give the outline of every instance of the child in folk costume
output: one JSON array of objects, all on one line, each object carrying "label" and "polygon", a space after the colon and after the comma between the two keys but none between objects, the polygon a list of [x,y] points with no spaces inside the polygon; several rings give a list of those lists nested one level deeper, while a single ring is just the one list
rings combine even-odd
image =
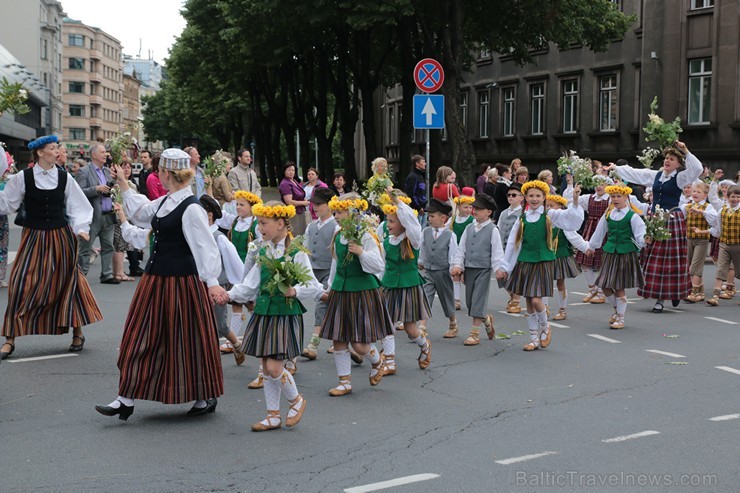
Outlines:
[{"label": "child in folk costume", "polygon": [[723,282],[727,282],[728,290],[733,279],[729,277],[730,265],[735,265],[734,277],[739,279],[740,253],[740,185],[734,185],[727,190],[727,204],[723,205],[718,215],[712,219],[712,225],[719,231],[720,245],[715,283],[712,297],[705,302],[712,306],[718,306],[721,298],[721,289]]},{"label": "child in folk costume", "polygon": [[[565,283],[566,279],[577,277],[581,271],[575,261],[573,253],[573,246],[579,251],[585,253],[588,249],[588,244],[581,235],[574,231],[565,231],[559,228],[553,228],[553,234],[556,238],[556,244],[554,274],[554,278],[556,282],[556,297],[559,307],[558,312],[553,318],[553,320],[564,320],[568,317],[566,312],[568,296]],[[557,195],[547,195],[546,200],[546,210],[561,210],[567,207],[568,201],[564,197]]]},{"label": "child in folk costume", "polygon": [[445,226],[453,207],[437,199],[431,199],[426,209],[428,225],[422,232],[422,244],[419,255],[418,265],[426,281],[423,287],[430,308],[430,312],[436,294],[439,298],[445,315],[449,320],[449,328],[442,337],[446,338],[453,338],[457,336],[458,328],[455,311],[454,291],[452,278],[449,271],[451,263],[457,248],[457,238],[453,231]]},{"label": "child in folk costume", "polygon": [[450,270],[451,275],[463,274],[466,288],[466,304],[469,316],[473,317],[473,325],[469,335],[463,344],[467,346],[474,346],[480,344],[480,326],[484,325],[489,339],[493,339],[495,332],[493,315],[487,312],[488,299],[491,279],[491,274],[500,268],[503,258],[503,250],[500,235],[496,226],[491,219],[496,207],[493,198],[484,193],[479,193],[472,205],[475,222],[468,225],[462,236]]},{"label": "child in folk costume", "polygon": [[526,352],[548,347],[551,341],[551,331],[543,298],[552,296],[556,250],[552,227],[568,231],[576,231],[583,222],[583,210],[579,204],[580,187],[574,188],[572,205],[566,210],[544,210],[545,199],[550,190],[548,184],[535,179],[521,186],[529,207],[513,227],[508,240],[503,264],[497,274],[498,279],[507,279],[506,288],[526,298],[530,338],[530,342],[523,347]]},{"label": "child in folk costume", "polygon": [[[291,244],[289,221],[295,216],[295,207],[291,205],[286,206],[276,200],[263,204],[256,204],[253,210],[258,219],[263,241],[260,246],[256,262],[244,279],[242,283],[235,285],[221,301],[225,302],[229,300],[244,303],[256,298],[254,312],[247,326],[241,349],[248,355],[261,358],[264,375],[264,390],[267,413],[266,419],[252,425],[252,430],[258,432],[280,428],[282,424],[280,413],[280,399],[281,393],[287,398],[290,404],[286,419],[286,427],[297,425],[306,409],[306,400],[298,391],[292,375],[285,367],[285,361],[298,356],[303,332],[303,314],[306,310],[298,298],[318,300],[324,294],[322,286],[313,275],[308,255],[302,247]],[[285,291],[268,285],[278,272],[271,265],[272,261],[302,265],[306,278],[302,283],[289,279],[291,286]]]},{"label": "child in folk costume", "polygon": [[640,216],[640,211],[630,203],[631,188],[626,186],[614,185],[606,187],[606,193],[610,195],[611,204],[600,220],[590,240],[587,255],[593,255],[596,249],[603,246],[603,261],[596,283],[606,293],[608,301],[615,303],[615,311],[609,320],[610,329],[623,329],[625,325],[625,315],[627,304],[626,289],[643,287],[644,282],[643,273],[639,262],[638,251],[645,246],[644,240],[646,229],[645,223]]},{"label": "child in folk costume", "polygon": [[[218,248],[221,260],[221,271],[218,278],[219,285],[225,289],[229,289],[234,284],[241,282],[244,275],[244,265],[233,243],[229,241],[228,237],[218,229],[216,221],[222,217],[222,211],[218,201],[209,195],[205,194],[200,197],[199,201],[208,214],[209,230],[213,236]],[[214,309],[219,337],[225,337],[232,346],[233,352],[237,365],[242,365],[245,360],[245,354],[241,351],[239,342],[236,335],[229,325],[227,306],[215,303]]]},{"label": "child in folk costume", "polygon": [[[423,289],[424,280],[419,273],[418,261],[422,238],[422,229],[414,211],[407,205],[396,197],[392,196],[393,205],[383,205],[382,209],[386,217],[386,224],[389,234],[383,241],[386,266],[381,283],[391,320],[402,322],[408,338],[414,341],[421,348],[417,363],[422,370],[428,368],[431,362],[431,343],[417,324],[424,324],[431,314],[431,310]],[[394,348],[390,353],[384,341],[384,350],[386,361],[387,374],[395,374]]]},{"label": "child in folk costume", "polygon": [[[468,225],[472,223],[474,219],[472,215],[472,204],[475,200],[475,189],[468,187],[464,187],[461,192],[460,196],[454,198],[454,202],[456,206],[453,216],[450,220],[450,227],[455,234],[458,245],[462,236]],[[453,276],[453,280],[455,303],[455,310],[461,310],[461,297],[462,275]]]},{"label": "child in folk costume", "polygon": [[[503,210],[498,218],[497,225],[502,242],[502,246],[505,251],[509,235],[515,223],[519,220],[523,210],[522,204],[524,200],[524,196],[521,192],[521,183],[511,183],[507,191],[507,200],[509,204],[508,208]],[[520,300],[520,296],[508,290],[509,298],[506,309],[507,313],[517,314],[521,312]],[[505,288],[505,282],[501,280],[497,280],[499,288]]]},{"label": "child in folk costume", "polygon": [[[732,180],[726,179],[720,181],[718,185],[716,181],[711,183],[708,199],[716,211],[720,211],[724,205],[728,205],[728,189],[736,184]],[[722,290],[718,299],[731,299],[736,295],[736,290],[734,281],[735,275],[735,267],[731,261],[727,276],[728,280],[722,287]],[[712,228],[712,250],[711,255],[715,263],[718,264],[720,246],[719,233],[717,228]],[[719,173],[715,172],[715,176]]]},{"label": "child in folk costume", "polygon": [[[381,275],[385,268],[384,258],[378,242],[369,230],[363,233],[359,243],[349,240],[341,228],[333,239],[333,257],[329,280],[330,288],[326,315],[323,321],[320,337],[334,341],[334,359],[340,383],[328,393],[332,396],[343,396],[352,392],[351,375],[351,359],[348,347],[350,343],[359,354],[369,358],[372,365],[369,378],[371,386],[378,385],[383,378],[383,359],[373,343],[393,333],[391,319],[376,276]],[[369,205],[354,192],[332,198],[328,204],[340,226],[344,222],[348,228],[351,222],[350,214],[360,215]]]},{"label": "child in folk costume", "polygon": [[689,303],[705,301],[703,278],[703,270],[706,258],[709,252],[710,236],[710,225],[717,213],[707,199],[710,186],[702,181],[696,181],[692,188],[691,200],[681,207],[686,217],[686,230],[688,241],[688,261],[692,284],[692,292],[683,300]]},{"label": "child in folk costume", "polygon": [[[257,226],[258,222],[254,216],[252,210],[253,206],[262,202],[261,198],[250,192],[238,189],[235,193],[236,214],[223,210],[221,218],[216,221],[217,226],[228,232],[229,238],[234,245],[242,262],[245,262],[250,243],[260,240],[261,236]],[[232,316],[230,322],[230,330],[240,337],[243,332],[244,323],[247,319],[240,304],[231,304]],[[221,346],[221,352],[226,353],[233,351],[233,346],[230,341]]]}]

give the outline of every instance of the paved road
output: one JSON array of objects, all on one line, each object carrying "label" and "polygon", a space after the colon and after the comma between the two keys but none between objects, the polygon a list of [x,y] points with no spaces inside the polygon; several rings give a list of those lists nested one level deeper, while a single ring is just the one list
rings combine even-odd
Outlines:
[{"label": "paved road", "polygon": [[[66,356],[71,337],[22,337],[12,358],[0,364],[0,433],[3,453],[0,492],[206,491],[289,492],[375,491],[355,487],[393,480],[431,479],[389,488],[389,492],[579,491],[736,491],[740,475],[737,464],[740,423],[740,311],[734,301],[715,308],[694,304],[658,315],[649,313],[652,303],[635,299],[631,291],[625,331],[609,331],[606,322],[610,310],[600,305],[571,306],[568,319],[555,328],[552,347],[529,354],[521,351],[526,336],[484,342],[473,348],[462,347],[462,339],[442,340],[445,322],[439,317],[430,324],[434,363],[427,372],[417,369],[417,348],[398,337],[398,373],[372,389],[367,382],[368,366],[354,367],[354,394],[332,399],[326,392],[337,380],[332,359],[322,350],[318,361],[301,363],[296,379],[309,404],[302,423],[294,429],[255,434],[248,426],[264,416],[263,393],[245,389],[257,370],[255,360],[237,368],[231,356],[223,356],[226,391],[215,414],[195,420],[184,416],[190,405],[170,406],[140,401],[128,423],[96,414],[93,405],[108,402],[116,396],[118,373],[115,365],[122,326],[135,285],[130,282],[119,286],[99,285],[96,263],[89,278],[106,320],[87,329],[87,346],[78,356],[22,361],[41,356]],[[498,332],[526,330],[524,319],[496,312]],[[572,301],[578,302],[585,285],[580,278],[571,284]],[[501,291],[493,289],[490,306],[501,311],[504,299]],[[11,250],[17,247],[19,230],[12,229]],[[471,320],[461,314],[461,333]],[[437,303],[433,314],[442,317]]]}]

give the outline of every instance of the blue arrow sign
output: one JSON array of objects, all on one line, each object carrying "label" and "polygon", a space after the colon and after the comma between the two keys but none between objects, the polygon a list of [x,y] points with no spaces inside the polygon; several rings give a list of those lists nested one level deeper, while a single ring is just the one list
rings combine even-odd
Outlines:
[{"label": "blue arrow sign", "polygon": [[445,117],[444,106],[444,95],[432,95],[425,94],[421,95],[415,95],[413,101],[414,129],[440,129],[444,128]]}]

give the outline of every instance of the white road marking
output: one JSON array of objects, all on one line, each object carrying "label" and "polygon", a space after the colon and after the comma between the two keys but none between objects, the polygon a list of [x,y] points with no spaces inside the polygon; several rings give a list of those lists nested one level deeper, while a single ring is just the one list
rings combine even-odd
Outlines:
[{"label": "white road marking", "polygon": [[515,317],[524,317],[524,315],[522,314],[509,313],[504,310],[500,311],[497,312],[499,313]]},{"label": "white road marking", "polygon": [[420,474],[403,477],[381,482],[380,482],[343,489],[344,493],[366,493],[394,487],[434,479],[435,479],[441,476],[439,474],[427,473]]},{"label": "white road marking", "polygon": [[660,434],[661,433],[657,431],[649,430],[629,435],[621,436],[613,438],[602,440],[603,443],[612,443],[621,442],[633,439]]},{"label": "white road marking", "polygon": [[5,360],[9,363],[16,363],[37,361],[62,358],[71,357],[75,357],[79,354],[70,353],[68,354],[62,354],[45,356],[37,357],[26,358],[16,359],[12,359]]},{"label": "white road marking", "polygon": [[738,325],[738,323],[736,322],[723,319],[719,318],[711,317],[703,317],[706,319],[723,323],[733,325]]},{"label": "white road marking", "polygon": [[549,324],[554,327],[559,328],[569,328],[569,326],[560,324],[553,322],[550,321]]},{"label": "white road marking", "polygon": [[496,461],[495,462],[502,465],[508,465],[512,464],[531,460],[543,457],[557,454],[559,452],[553,451],[548,451],[540,453],[533,454]]},{"label": "white road marking", "polygon": [[569,291],[569,293],[578,295],[583,296],[587,296],[589,293],[578,292],[574,291]]},{"label": "white road marking", "polygon": [[653,353],[667,356],[677,358],[685,358],[686,356],[674,353],[666,352],[658,350],[657,350],[650,349],[645,351]]},{"label": "white road marking", "polygon": [[665,308],[664,306],[664,311],[666,311],[676,313],[684,313],[684,310],[680,310],[669,308]]},{"label": "white road marking", "polygon": [[613,343],[620,343],[622,342],[614,339],[613,339],[597,334],[586,334],[589,336],[606,342]]},{"label": "white road marking", "polygon": [[740,414],[730,414],[732,415],[716,416],[718,417],[709,418],[710,421],[714,421],[716,422],[732,420],[736,419],[740,419]]},{"label": "white road marking", "polygon": [[740,370],[737,370],[737,369],[725,366],[716,366],[715,368],[728,372],[740,375]]}]

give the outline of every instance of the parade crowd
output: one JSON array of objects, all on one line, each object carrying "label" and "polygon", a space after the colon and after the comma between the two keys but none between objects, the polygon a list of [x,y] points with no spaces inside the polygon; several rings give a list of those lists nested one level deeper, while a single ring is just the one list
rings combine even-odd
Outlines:
[{"label": "parade crowd", "polygon": [[[127,157],[112,166],[104,145],[91,145],[89,165],[65,170],[57,137],[47,135],[29,143],[34,165],[16,174],[7,174],[8,158],[2,151],[3,190],[0,194],[0,260],[7,264],[7,214],[17,213],[23,236],[8,281],[8,304],[3,326],[2,360],[12,355],[18,336],[74,332],[70,351],[84,350],[83,327],[104,319],[86,277],[97,237],[100,241],[101,283],[117,284],[140,276],[124,326],[118,361],[120,378],[115,400],[94,408],[101,414],[128,420],[138,398],[170,404],[194,402],[188,415],[212,414],[223,391],[222,353],[232,353],[238,366],[249,356],[259,359],[259,371],[247,387],[264,390],[266,417],[251,426],[254,432],[298,425],[309,403],[296,387],[297,358],[316,359],[324,339],[335,362],[337,378],[328,392],[334,398],[352,393],[358,382],[352,379],[353,366],[369,361],[368,384],[374,387],[396,372],[395,337],[403,332],[418,346],[418,367],[423,370],[432,366],[432,342],[440,325],[432,321],[432,306],[436,297],[447,320],[442,338],[454,342],[461,330],[455,313],[464,307],[473,324],[464,333],[464,346],[479,346],[482,328],[488,340],[496,336],[491,285],[507,292],[500,304],[509,313],[526,313],[528,342],[522,348],[529,353],[548,348],[554,341],[550,321],[568,318],[568,280],[583,274],[590,290],[582,302],[605,305],[603,327],[618,330],[628,327],[626,290],[636,288],[638,296],[655,301],[652,311],[661,314],[666,303],[705,303],[712,306],[732,303],[740,259],[740,184],[708,172],[682,141],[664,149],[661,169],[634,168],[622,160],[605,166],[594,160],[590,191],[570,175],[563,176],[560,191],[553,184],[553,172],[545,169],[534,181],[520,161],[482,167],[475,187],[457,188],[454,169],[440,166],[428,200],[424,157],[412,156],[411,172],[402,185],[394,186],[386,159],[372,161],[373,175],[362,189],[352,189],[338,173],[327,186],[314,168],[308,169],[305,184],[297,180],[295,163],[286,163],[279,189],[281,201],[263,201],[248,149],[238,151],[233,169],[230,155],[220,152],[210,158],[225,162],[216,174],[201,167],[197,148],[168,149],[156,157],[145,151],[144,168],[135,184]],[[315,302],[311,337],[303,348],[306,301]],[[703,272],[707,256],[716,263],[716,276],[704,285]],[[289,403],[284,419],[280,412],[282,395]],[[129,276],[123,272],[123,255],[129,257]]]}]

